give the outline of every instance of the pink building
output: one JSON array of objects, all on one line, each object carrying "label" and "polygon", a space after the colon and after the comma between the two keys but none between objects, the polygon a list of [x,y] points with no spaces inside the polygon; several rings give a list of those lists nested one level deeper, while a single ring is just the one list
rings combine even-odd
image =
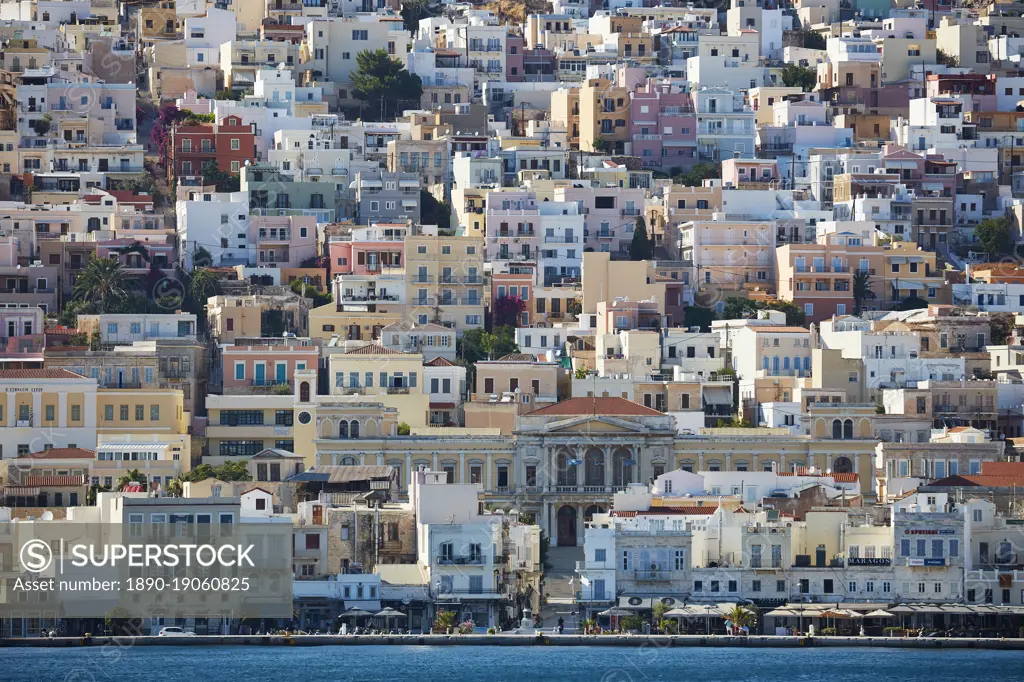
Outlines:
[{"label": "pink building", "polygon": [[39,307],[45,312],[56,311],[57,302],[56,291],[60,268],[56,265],[41,265],[31,264],[27,258],[19,258],[18,240],[11,235],[0,241],[0,292],[3,302],[9,307]]},{"label": "pink building", "polygon": [[595,331],[599,334],[612,334],[621,331],[637,330],[658,331],[663,325],[663,316],[656,301],[633,301],[614,300],[597,303],[597,323]]},{"label": "pink building", "polygon": [[327,245],[330,259],[330,270],[332,274],[372,275],[392,269],[404,270],[403,258],[404,246],[402,241],[332,241]]},{"label": "pink building", "polygon": [[632,239],[636,218],[644,212],[645,190],[641,188],[630,189],[614,186],[596,187],[586,186],[556,187],[553,202],[576,202],[585,216],[584,227],[584,250],[589,250],[612,253],[614,257],[626,257]]},{"label": "pink building", "polygon": [[[224,393],[240,393],[254,387],[265,387],[289,383],[296,370],[303,369],[314,369],[318,368],[319,349],[307,339],[288,339],[295,344],[255,345],[225,345],[222,351],[222,372]],[[270,340],[252,339],[256,344]],[[304,342],[309,345],[296,345]]]},{"label": "pink building", "polygon": [[116,258],[126,273],[130,275],[146,275],[154,267],[161,270],[169,270],[175,261],[174,252],[175,247],[173,243],[142,243],[129,237],[97,242],[97,258]]},{"label": "pink building", "polygon": [[741,189],[766,189],[777,187],[780,179],[777,159],[743,159],[729,158],[722,161],[722,178],[723,186]]},{"label": "pink building", "polygon": [[316,218],[312,216],[252,216],[249,228],[249,243],[255,243],[257,252],[257,265],[264,267],[294,268],[299,266],[305,260],[316,256],[316,241],[317,237]]},{"label": "pink building", "polygon": [[680,90],[680,85],[672,85],[648,80],[644,85],[633,92],[628,121],[633,156],[640,157],[644,168],[669,169],[677,167],[687,169],[697,162],[696,115],[689,94]]}]

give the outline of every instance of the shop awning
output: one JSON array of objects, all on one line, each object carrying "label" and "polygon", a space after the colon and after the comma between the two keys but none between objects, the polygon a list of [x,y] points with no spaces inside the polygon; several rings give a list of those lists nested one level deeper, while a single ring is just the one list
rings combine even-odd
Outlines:
[{"label": "shop awning", "polygon": [[919,290],[924,288],[924,285],[918,282],[912,281],[899,280],[896,285],[897,288],[903,290],[903,289],[910,290]]},{"label": "shop awning", "polygon": [[724,386],[705,386],[702,392],[702,396],[705,403],[716,404],[732,405],[732,396],[729,388]]}]

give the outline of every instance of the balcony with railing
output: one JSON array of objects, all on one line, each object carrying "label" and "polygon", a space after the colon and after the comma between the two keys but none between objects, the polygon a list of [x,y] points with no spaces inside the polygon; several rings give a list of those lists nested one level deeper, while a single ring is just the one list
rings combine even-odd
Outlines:
[{"label": "balcony with railing", "polygon": [[649,569],[636,569],[633,573],[634,580],[638,581],[653,582],[671,582],[673,575],[671,570],[659,568],[653,568]]}]

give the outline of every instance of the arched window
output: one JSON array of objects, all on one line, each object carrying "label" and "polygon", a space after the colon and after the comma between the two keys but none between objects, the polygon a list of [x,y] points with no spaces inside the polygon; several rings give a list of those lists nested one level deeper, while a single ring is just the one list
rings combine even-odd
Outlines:
[{"label": "arched window", "polygon": [[339,424],[339,438],[349,438],[349,426],[348,422],[343,420]]},{"label": "arched window", "polygon": [[846,419],[843,424],[843,439],[851,439],[854,437],[853,432],[853,423],[852,419]]},{"label": "arched window", "polygon": [[309,402],[310,394],[310,390],[309,383],[304,381],[300,385],[300,402]]},{"label": "arched window", "polygon": [[848,458],[844,456],[834,460],[832,467],[832,473],[853,473],[853,462]]},{"label": "arched window", "polygon": [[349,434],[351,438],[359,438],[360,428],[359,422],[355,420],[351,420],[349,427]]},{"label": "arched window", "polygon": [[835,419],[832,423],[832,439],[842,439],[842,420]]},{"label": "arched window", "polygon": [[605,459],[604,454],[599,448],[592,448],[587,451],[585,458],[585,485],[590,486],[605,486]]},{"label": "arched window", "polygon": [[354,466],[358,464],[358,460],[352,456],[346,456],[341,459],[341,465],[348,466]]},{"label": "arched window", "polygon": [[558,454],[556,460],[557,476],[558,486],[577,486],[577,481],[576,461],[573,457],[573,454],[567,450],[561,450]]}]

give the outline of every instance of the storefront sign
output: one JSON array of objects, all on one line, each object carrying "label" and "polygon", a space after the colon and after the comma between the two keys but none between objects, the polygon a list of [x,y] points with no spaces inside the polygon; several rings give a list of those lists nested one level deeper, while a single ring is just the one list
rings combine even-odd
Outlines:
[{"label": "storefront sign", "polygon": [[847,566],[887,566],[891,565],[891,558],[847,558]]},{"label": "storefront sign", "polygon": [[910,535],[956,535],[956,529],[905,529],[904,533]]}]

